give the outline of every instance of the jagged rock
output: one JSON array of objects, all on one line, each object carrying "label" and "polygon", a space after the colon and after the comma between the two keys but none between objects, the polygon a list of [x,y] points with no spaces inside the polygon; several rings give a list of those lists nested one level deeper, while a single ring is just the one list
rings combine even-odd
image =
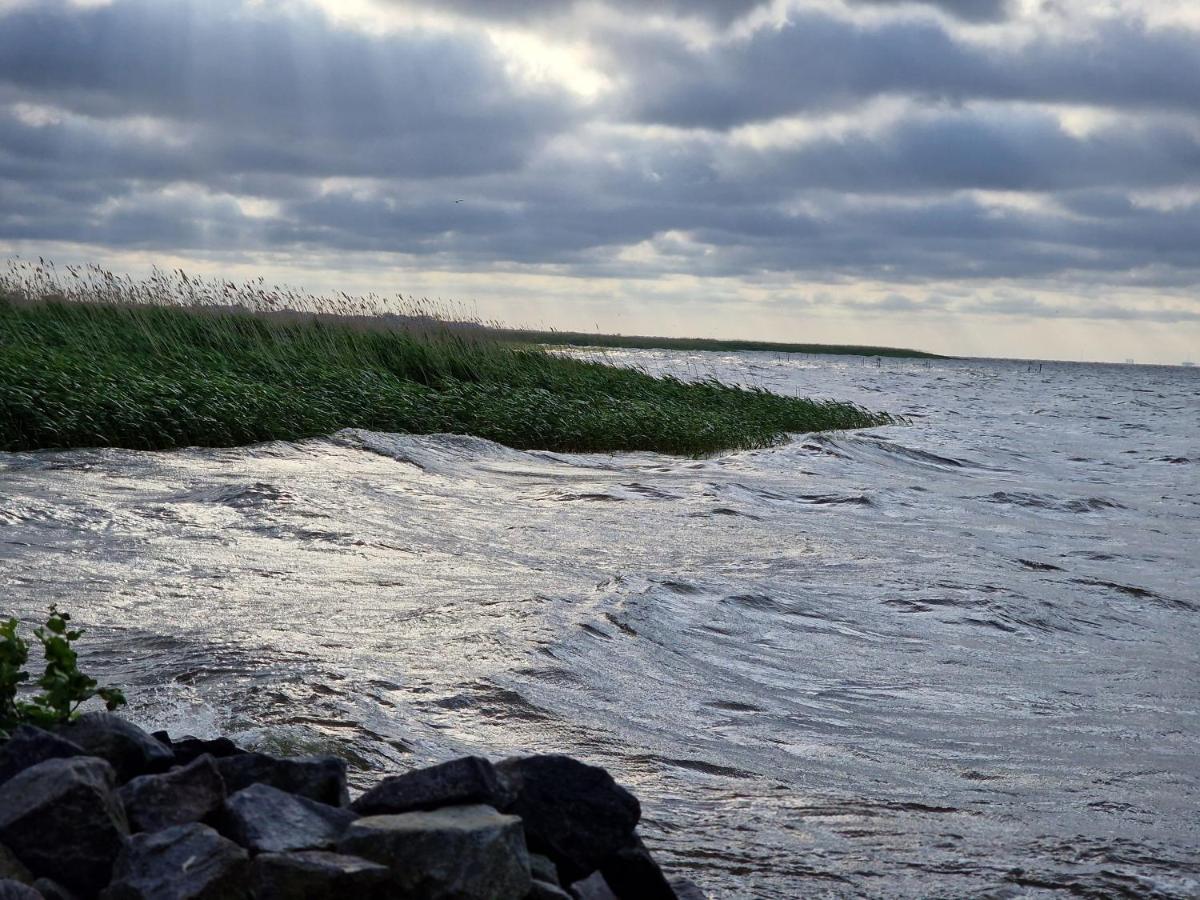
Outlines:
[{"label": "jagged rock", "polygon": [[22,725],[11,732],[7,740],[0,744],[0,783],[4,782],[25,769],[49,759],[62,758],[85,755],[85,750],[78,745],[44,730],[28,725]]},{"label": "jagged rock", "polygon": [[628,844],[640,817],[640,805],[634,796],[615,782],[603,768],[587,765],[564,755],[544,755],[507,759],[496,765],[496,769],[515,791],[517,799],[504,810],[521,817],[530,848],[551,858],[557,866],[561,883],[570,884],[586,877],[618,849]]},{"label": "jagged rock", "polygon": [[138,834],[129,839],[113,870],[112,882],[101,896],[102,900],[244,900],[249,897],[249,858],[247,852],[205,825],[193,823],[173,827],[151,834]]},{"label": "jagged rock", "polygon": [[357,817],[348,809],[326,805],[264,784],[254,784],[230,796],[218,817],[218,829],[226,836],[251,851],[281,853],[289,851],[326,849],[333,846]]},{"label": "jagged rock", "polygon": [[35,875],[52,876],[74,890],[93,893],[106,883],[129,827],[115,790],[115,772],[105,760],[89,757],[74,757],[47,760],[25,770],[0,786],[0,839]]},{"label": "jagged rock", "polygon": [[24,883],[30,883],[34,880],[34,876],[22,862],[4,845],[0,843],[0,879],[6,879],[18,881]]},{"label": "jagged rock", "polygon": [[573,883],[570,888],[570,895],[577,900],[621,900],[611,889],[601,874],[597,871],[586,878]]},{"label": "jagged rock", "polygon": [[276,758],[264,754],[250,752],[217,759],[218,768],[225,782],[227,790],[231,794],[255,784],[264,784],[332,806],[345,806],[348,802],[345,764],[343,760],[328,756],[287,759]]},{"label": "jagged rock", "polygon": [[561,887],[558,877],[557,869],[552,860],[542,854],[530,853],[530,861],[531,875],[535,879]]},{"label": "jagged rock", "polygon": [[171,749],[174,755],[176,765],[185,765],[203,755],[209,755],[215,758],[219,758],[248,753],[228,738],[223,737],[207,740],[188,735],[174,741],[166,731],[156,731],[152,736]]},{"label": "jagged rock", "polygon": [[45,900],[79,900],[78,896],[59,883],[47,878],[38,878],[33,882],[32,886],[41,896]]},{"label": "jagged rock", "polygon": [[90,755],[100,757],[112,765],[121,783],[140,775],[164,771],[174,763],[174,755],[170,749],[133,723],[111,713],[103,712],[90,712],[57,730],[60,736],[79,745]]},{"label": "jagged rock", "polygon": [[389,866],[391,887],[398,895],[418,900],[522,900],[531,887],[529,862],[520,820],[483,805],[467,805],[431,811],[367,817],[354,822],[340,842],[338,851],[359,856]]},{"label": "jagged rock", "polygon": [[620,898],[636,898],[640,900],[677,900],[676,893],[636,833],[629,844],[617,850],[600,865],[599,869],[611,890]]},{"label": "jagged rock", "polygon": [[670,880],[670,884],[678,900],[708,900],[707,896],[700,887],[693,882],[685,878],[675,878]]},{"label": "jagged rock", "polygon": [[386,866],[357,857],[323,851],[303,851],[287,853],[264,853],[256,857],[253,864],[253,884],[255,900],[311,900],[315,898],[343,898],[347,900],[387,900],[389,893],[390,871]]},{"label": "jagged rock", "polygon": [[0,900],[43,900],[42,895],[29,885],[10,879],[1,879],[0,884]]},{"label": "jagged rock", "polygon": [[416,770],[386,778],[351,804],[353,809],[361,815],[393,814],[458,805],[483,804],[499,809],[509,805],[514,795],[499,778],[492,764],[482,757],[465,757],[430,767]]},{"label": "jagged rock", "polygon": [[532,883],[530,891],[526,896],[525,900],[572,900],[572,896],[555,884],[535,879]]},{"label": "jagged rock", "polygon": [[221,808],[226,796],[224,783],[212,757],[202,755],[188,765],[173,769],[165,774],[140,776],[129,780],[118,792],[124,806],[132,832],[154,832],[173,826],[199,821]]}]

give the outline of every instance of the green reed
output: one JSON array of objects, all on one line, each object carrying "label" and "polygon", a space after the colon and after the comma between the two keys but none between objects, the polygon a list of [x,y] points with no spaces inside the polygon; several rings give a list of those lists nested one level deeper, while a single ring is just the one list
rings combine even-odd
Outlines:
[{"label": "green reed", "polygon": [[318,436],[349,427],[395,432],[472,434],[517,448],[600,452],[644,450],[692,456],[773,445],[790,432],[859,428],[889,423],[892,417],[845,403],[794,398],[708,381],[688,382],[502,342],[492,332],[424,300],[405,299],[401,315],[379,298],[315,297],[249,282],[198,281],[179,272],[134,282],[89,266],[59,275],[48,263],[17,262],[0,276],[0,449],[11,451],[58,447],[110,446],[157,450],[191,446],[226,446]]}]

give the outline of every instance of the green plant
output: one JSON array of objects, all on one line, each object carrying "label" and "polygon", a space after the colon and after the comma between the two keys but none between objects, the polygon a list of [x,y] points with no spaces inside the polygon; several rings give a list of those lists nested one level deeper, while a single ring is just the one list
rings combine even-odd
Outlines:
[{"label": "green plant", "polygon": [[0,733],[6,733],[23,723],[45,728],[67,723],[75,716],[80,705],[93,697],[100,697],[110,712],[127,702],[120,689],[98,686],[96,680],[79,671],[77,655],[71,644],[84,632],[68,628],[70,616],[51,604],[45,625],[34,629],[34,635],[42,645],[46,668],[36,682],[42,692],[27,700],[19,698],[20,686],[31,679],[24,667],[29,657],[29,643],[17,633],[18,621],[14,618],[0,624]]},{"label": "green plant", "polygon": [[520,345],[477,323],[437,318],[439,311],[418,304],[403,316],[343,295],[326,301],[252,283],[237,285],[159,273],[144,282],[124,280],[98,269],[74,270],[64,279],[43,265],[0,271],[0,451],[106,446],[144,450],[243,445],[263,441],[311,438],[350,428],[422,434],[445,432],[476,435],[516,448],[576,452],[654,451],[690,456],[770,446],[786,439],[787,433],[886,426],[899,420],[846,403],[789,397],[693,377],[685,381]]}]

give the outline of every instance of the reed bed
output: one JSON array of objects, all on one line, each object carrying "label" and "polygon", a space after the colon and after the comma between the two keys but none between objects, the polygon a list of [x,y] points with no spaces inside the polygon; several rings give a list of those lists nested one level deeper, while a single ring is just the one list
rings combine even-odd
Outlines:
[{"label": "reed bed", "polygon": [[728,386],[713,380],[688,382],[507,343],[476,322],[423,299],[309,295],[266,285],[261,280],[242,283],[191,278],[182,272],[155,272],[145,281],[119,277],[94,266],[57,270],[49,263],[16,260],[0,276],[0,450],[106,446],[159,451],[190,446],[227,446],[319,436],[350,427],[392,432],[472,434],[518,448],[576,452],[653,451],[690,456],[773,445],[790,433],[868,427],[892,422],[891,417],[846,403],[784,397],[759,389]]}]

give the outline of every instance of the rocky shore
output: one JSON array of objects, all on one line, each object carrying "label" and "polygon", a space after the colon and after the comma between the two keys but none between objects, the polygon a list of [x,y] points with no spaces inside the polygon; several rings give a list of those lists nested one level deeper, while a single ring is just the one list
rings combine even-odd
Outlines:
[{"label": "rocky shore", "polygon": [[18,727],[0,745],[0,900],[324,900],[391,900],[396,897],[423,900],[633,900],[697,900],[705,895],[690,881],[666,878],[638,836],[639,802],[604,770],[561,755],[518,756],[494,764],[481,757],[468,757],[388,777],[351,802],[343,761],[334,757],[280,758],[241,749],[228,739],[171,738],[164,732],[150,734],[112,713],[88,713],[53,733],[29,726]]}]

